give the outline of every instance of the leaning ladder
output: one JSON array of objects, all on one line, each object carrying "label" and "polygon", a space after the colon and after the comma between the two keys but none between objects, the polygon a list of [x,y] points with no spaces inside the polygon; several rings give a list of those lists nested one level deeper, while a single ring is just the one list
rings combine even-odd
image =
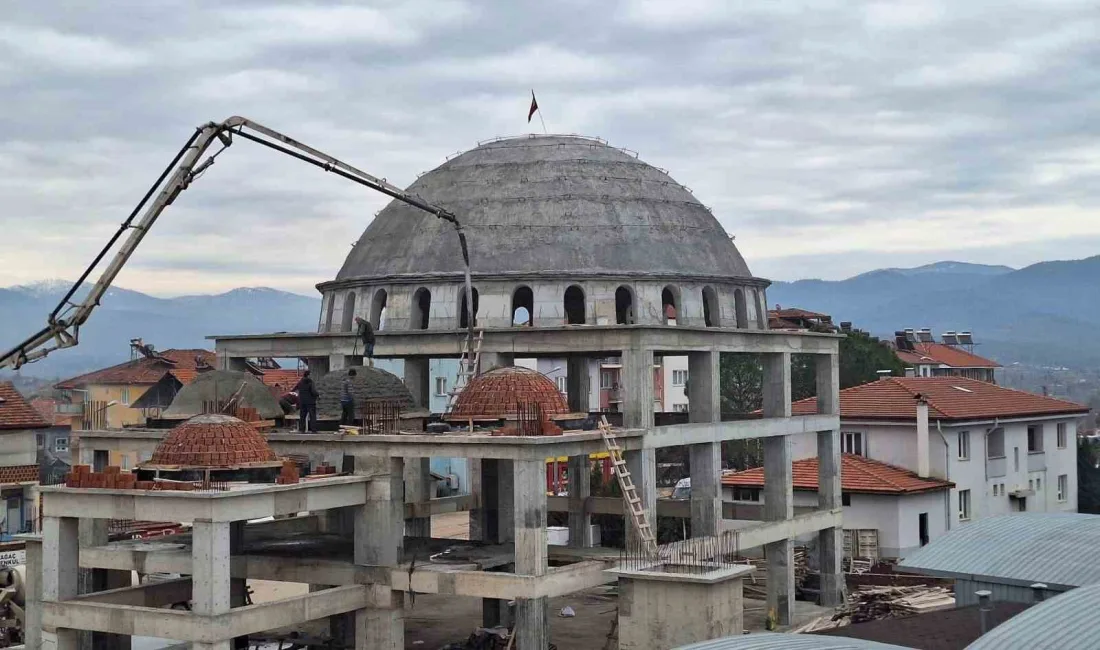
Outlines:
[{"label": "leaning ladder", "polygon": [[449,393],[446,411],[451,413],[458,395],[465,387],[471,378],[476,375],[479,367],[481,350],[484,330],[478,330],[473,352],[469,348],[469,339],[464,336],[462,347],[459,372],[455,385]]},{"label": "leaning ladder", "polygon": [[633,521],[634,527],[647,552],[655,556],[658,550],[655,536],[647,518],[645,509],[641,499],[638,495],[637,490],[622,454],[622,449],[619,445],[605,416],[601,416],[599,427],[606,448],[612,461],[614,472],[618,480],[623,496],[624,501]]}]

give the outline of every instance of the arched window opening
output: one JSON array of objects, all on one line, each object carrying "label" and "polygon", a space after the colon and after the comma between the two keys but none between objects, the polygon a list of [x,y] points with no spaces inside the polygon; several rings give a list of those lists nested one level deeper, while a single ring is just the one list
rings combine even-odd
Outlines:
[{"label": "arched window opening", "polygon": [[564,307],[566,318],[566,324],[574,325],[586,323],[586,313],[585,298],[583,290],[578,285],[572,285],[566,289],[564,296]]},{"label": "arched window opening", "polygon": [[738,328],[744,329],[748,327],[748,319],[746,299],[742,288],[736,288],[734,292],[735,304],[736,326]]},{"label": "arched window opening", "polygon": [[662,294],[662,318],[665,325],[676,325],[679,308],[678,294],[673,287],[669,286],[663,289]]},{"label": "arched window opening", "polygon": [[514,292],[512,298],[512,324],[519,326],[529,326],[533,324],[533,303],[534,305],[533,291],[528,286],[520,286]]},{"label": "arched window opening", "polygon": [[379,289],[375,294],[372,303],[370,317],[370,323],[375,331],[380,331],[384,329],[385,325],[385,315],[387,304],[387,292],[383,289]]},{"label": "arched window opening", "polygon": [[706,327],[715,327],[719,326],[719,322],[720,310],[716,292],[712,286],[705,286],[702,291],[703,305],[704,323]]},{"label": "arched window opening", "polygon": [[624,285],[617,288],[615,295],[616,307],[616,324],[624,324],[629,325],[635,323],[633,299],[633,295],[630,289]]},{"label": "arched window opening", "polygon": [[412,329],[426,330],[429,326],[429,320],[431,300],[431,293],[427,288],[421,287],[414,294],[411,309],[411,320],[410,325]]},{"label": "arched window opening", "polygon": [[[466,289],[464,285],[460,288],[459,311],[460,316],[459,321],[459,328],[465,328],[469,327],[470,310],[467,305]],[[477,326],[477,315],[479,303],[478,290],[472,287],[473,317],[473,325]]]},{"label": "arched window opening", "polygon": [[327,314],[326,313],[325,327],[324,331],[329,332],[333,332],[333,324],[334,310],[336,299],[336,295],[331,293],[328,297]]},{"label": "arched window opening", "polygon": [[355,291],[349,291],[344,298],[344,303],[342,315],[341,331],[346,332],[352,331],[356,300],[356,295]]}]

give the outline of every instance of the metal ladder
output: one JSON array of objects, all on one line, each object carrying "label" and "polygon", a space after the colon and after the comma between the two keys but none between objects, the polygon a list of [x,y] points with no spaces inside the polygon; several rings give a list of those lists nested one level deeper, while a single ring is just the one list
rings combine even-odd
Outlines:
[{"label": "metal ladder", "polygon": [[622,455],[622,449],[619,445],[605,416],[601,416],[599,427],[606,448],[612,461],[614,472],[618,480],[623,496],[624,501],[631,515],[635,528],[647,551],[655,555],[658,550],[656,539],[653,530],[648,521],[642,501],[638,494],[630,473],[626,468],[626,462]]},{"label": "metal ladder", "polygon": [[471,354],[469,347],[469,339],[464,336],[462,346],[462,355],[460,361],[460,371],[453,389],[449,391],[446,412],[452,412],[458,394],[463,390],[470,379],[478,373],[484,330],[478,330],[474,349]]}]

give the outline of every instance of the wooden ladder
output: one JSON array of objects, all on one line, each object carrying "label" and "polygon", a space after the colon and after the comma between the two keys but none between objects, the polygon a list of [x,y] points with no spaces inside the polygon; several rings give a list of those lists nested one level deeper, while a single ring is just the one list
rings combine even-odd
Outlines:
[{"label": "wooden ladder", "polygon": [[622,455],[622,449],[619,445],[605,416],[601,416],[599,427],[606,448],[612,461],[614,472],[618,480],[626,506],[631,516],[635,528],[647,551],[655,555],[658,549],[654,532],[648,520],[642,500],[638,495],[637,490],[630,473],[626,468],[626,462]]},{"label": "wooden ladder", "polygon": [[462,355],[460,361],[460,371],[453,389],[449,391],[446,412],[451,413],[458,395],[478,372],[484,330],[478,330],[472,353],[469,347],[469,339],[464,336],[462,346]]}]

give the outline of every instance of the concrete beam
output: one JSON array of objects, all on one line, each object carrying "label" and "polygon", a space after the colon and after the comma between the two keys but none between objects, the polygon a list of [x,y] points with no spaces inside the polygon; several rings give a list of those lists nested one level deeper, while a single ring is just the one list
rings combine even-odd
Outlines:
[{"label": "concrete beam", "polygon": [[[648,431],[642,441],[644,448],[662,448],[666,447],[792,435],[811,433],[827,428],[839,428],[839,417],[832,415],[811,415],[753,419],[708,423],[699,423],[654,427]],[[626,449],[634,448],[633,441],[625,440],[622,443]]]},{"label": "concrete beam", "polygon": [[176,579],[108,590],[79,596],[72,600],[76,601],[145,607],[161,607],[192,600],[192,580],[189,576]]}]

